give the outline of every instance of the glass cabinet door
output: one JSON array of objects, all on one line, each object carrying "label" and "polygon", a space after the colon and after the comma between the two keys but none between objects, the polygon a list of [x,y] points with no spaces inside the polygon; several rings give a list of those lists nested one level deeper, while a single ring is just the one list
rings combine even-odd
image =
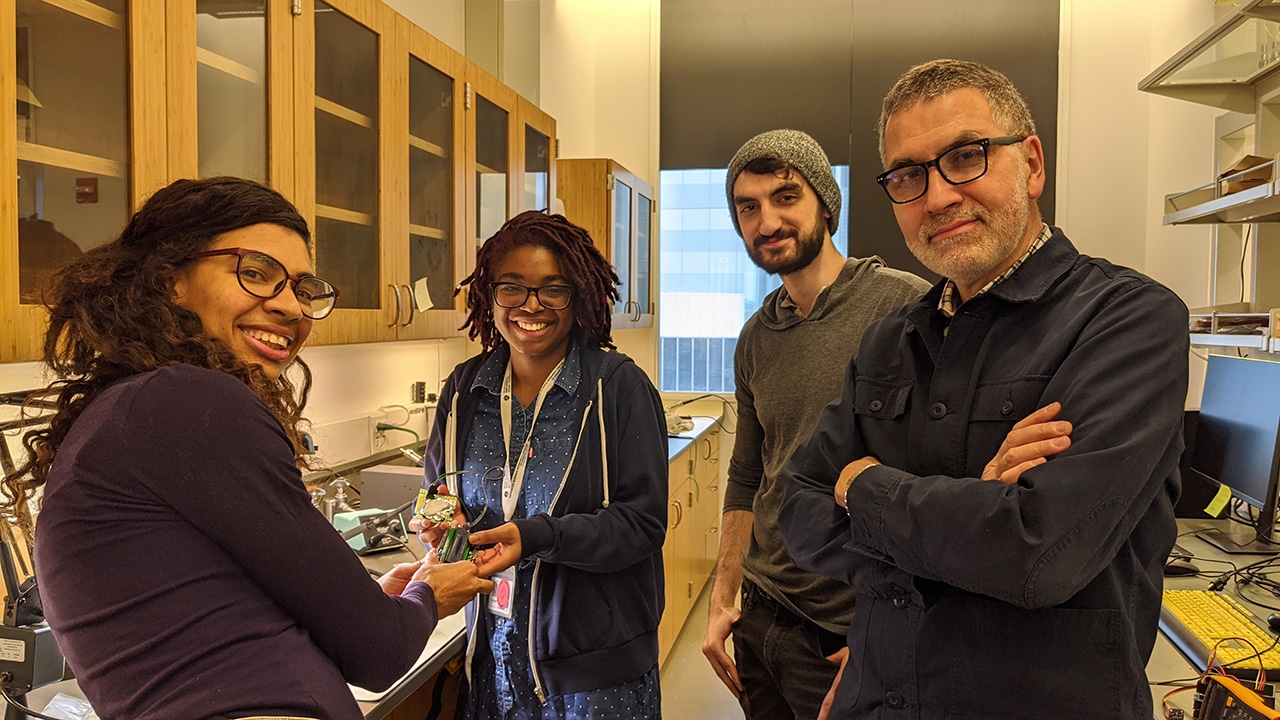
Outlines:
[{"label": "glass cabinet door", "polygon": [[380,309],[380,250],[378,228],[379,182],[379,35],[319,0],[315,3],[315,199],[316,273],[334,283],[342,292],[341,309]]},{"label": "glass cabinet door", "polygon": [[615,314],[625,314],[629,312],[630,299],[632,230],[631,220],[632,214],[632,188],[615,176],[613,186],[613,214],[612,221],[611,258],[620,280],[618,289],[620,298],[614,307]]},{"label": "glass cabinet door", "polygon": [[111,239],[125,224],[130,212],[128,6],[126,0],[85,0],[67,1],[18,0],[7,12],[16,11],[16,116],[18,276],[20,304],[35,304],[38,289],[56,269],[88,249]]},{"label": "glass cabinet door", "polygon": [[523,188],[524,188],[522,210],[543,210],[549,208],[550,160],[550,141],[549,137],[530,125],[525,125],[525,154]]},{"label": "glass cabinet door", "polygon": [[634,309],[639,315],[651,313],[650,296],[650,252],[652,212],[652,200],[643,193],[637,191],[636,226],[635,282],[631,292],[635,304]]},{"label": "glass cabinet door", "polygon": [[476,98],[476,141],[475,145],[476,165],[475,170],[477,246],[497,232],[507,218],[508,204],[508,160],[509,146],[507,133],[509,112],[477,93]]},{"label": "glass cabinet door", "polygon": [[264,183],[268,181],[267,70],[267,0],[196,0],[196,24],[198,171],[201,177],[228,175],[250,178]]},{"label": "glass cabinet door", "polygon": [[454,213],[456,189],[454,185],[454,79],[411,55],[409,61],[409,279],[416,311],[450,306],[453,289],[459,279],[455,274]]}]

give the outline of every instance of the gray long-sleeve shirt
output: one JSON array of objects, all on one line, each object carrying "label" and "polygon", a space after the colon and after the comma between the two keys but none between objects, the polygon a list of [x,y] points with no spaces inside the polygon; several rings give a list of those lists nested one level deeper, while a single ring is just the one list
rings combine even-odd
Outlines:
[{"label": "gray long-sleeve shirt", "polygon": [[744,576],[791,610],[827,629],[843,635],[853,614],[853,590],[846,584],[797,568],[786,553],[776,519],[784,495],[779,476],[792,453],[814,426],[823,408],[840,395],[844,371],[857,349],[864,330],[873,321],[923,294],[930,284],[912,274],[888,268],[878,257],[849,259],[835,282],[819,294],[808,316],[799,315],[783,286],[766,297],[762,306],[744,325],[735,353],[736,395],[739,419],[723,510],[744,510],[754,512],[753,529],[743,566]]}]

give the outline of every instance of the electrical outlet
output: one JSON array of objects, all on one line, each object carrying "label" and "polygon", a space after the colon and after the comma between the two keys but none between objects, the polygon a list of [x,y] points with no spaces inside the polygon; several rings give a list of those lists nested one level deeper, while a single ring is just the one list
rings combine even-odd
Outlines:
[{"label": "electrical outlet", "polygon": [[392,446],[393,440],[389,438],[386,431],[377,429],[378,423],[387,423],[390,417],[388,413],[376,413],[367,417],[369,434],[370,452],[374,453],[380,452]]},{"label": "electrical outlet", "polygon": [[411,403],[420,404],[424,402],[426,398],[426,381],[417,381],[412,384],[411,395]]}]

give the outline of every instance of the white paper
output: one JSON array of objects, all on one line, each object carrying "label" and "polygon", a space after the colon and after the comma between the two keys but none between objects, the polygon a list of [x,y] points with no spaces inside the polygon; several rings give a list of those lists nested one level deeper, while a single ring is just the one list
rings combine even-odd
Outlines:
[{"label": "white paper", "polygon": [[414,294],[415,304],[418,312],[425,312],[433,308],[434,304],[430,294],[427,280],[425,277],[418,280],[414,283]]}]

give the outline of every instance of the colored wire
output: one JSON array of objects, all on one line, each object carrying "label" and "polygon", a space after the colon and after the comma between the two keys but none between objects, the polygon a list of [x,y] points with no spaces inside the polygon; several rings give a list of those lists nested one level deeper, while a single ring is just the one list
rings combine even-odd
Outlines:
[{"label": "colored wire", "polygon": [[375,429],[380,432],[383,432],[389,430],[398,430],[412,434],[415,439],[415,447],[421,446],[421,440],[419,434],[415,431],[409,428],[380,422],[375,425]]}]

